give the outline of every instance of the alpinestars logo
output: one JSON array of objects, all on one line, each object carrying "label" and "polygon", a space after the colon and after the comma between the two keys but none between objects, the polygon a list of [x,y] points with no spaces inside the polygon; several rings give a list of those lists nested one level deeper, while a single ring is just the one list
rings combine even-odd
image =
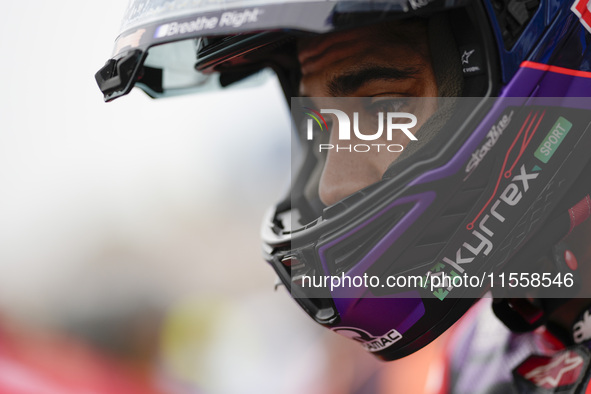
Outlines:
[{"label": "alpinestars logo", "polygon": [[532,356],[517,368],[517,372],[525,378],[539,387],[550,389],[572,385],[577,382],[584,365],[584,360],[582,356],[571,350],[566,350],[551,357],[537,356]]},{"label": "alpinestars logo", "polygon": [[469,64],[469,59],[471,55],[476,51],[474,49],[469,51],[464,51],[464,53],[462,55],[461,60],[462,64]]},{"label": "alpinestars logo", "polygon": [[370,352],[378,352],[391,346],[402,338],[402,336],[396,329],[392,329],[383,335],[378,337],[374,336],[366,331],[355,327],[338,327],[331,329],[335,332],[341,335],[349,338],[361,343],[366,350]]},{"label": "alpinestars logo", "polygon": [[[353,112],[353,127],[351,127],[351,121],[349,117],[345,112],[335,109],[321,109],[318,111],[308,107],[304,107],[304,114],[310,117],[307,121],[306,137],[308,141],[313,140],[315,124],[317,124],[321,132],[328,132],[328,124],[325,118],[322,114],[332,114],[337,122],[339,141],[350,141],[352,137],[351,128],[356,139],[364,141],[375,141],[379,139],[383,139],[384,127],[387,141],[392,141],[395,132],[402,132],[410,141],[417,141],[417,137],[409,130],[417,125],[417,120],[416,116],[410,113],[400,112],[381,112],[377,113],[377,131],[370,133],[361,132],[359,122],[359,112]],[[370,143],[372,144],[319,144],[319,152],[333,150],[337,152],[342,151],[356,152],[383,151],[395,153],[403,150],[404,146],[400,144]],[[400,121],[406,121],[401,124]]]}]

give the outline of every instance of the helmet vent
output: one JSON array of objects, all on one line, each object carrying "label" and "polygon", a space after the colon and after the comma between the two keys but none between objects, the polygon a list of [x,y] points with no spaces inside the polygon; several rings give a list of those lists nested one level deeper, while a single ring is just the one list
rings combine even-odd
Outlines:
[{"label": "helmet vent", "polygon": [[383,238],[394,227],[410,208],[410,206],[401,206],[400,208],[381,216],[372,222],[370,225],[366,226],[348,238],[347,242],[343,242],[336,245],[328,250],[326,256],[331,274],[336,275],[346,272],[366,256],[379,240]]}]

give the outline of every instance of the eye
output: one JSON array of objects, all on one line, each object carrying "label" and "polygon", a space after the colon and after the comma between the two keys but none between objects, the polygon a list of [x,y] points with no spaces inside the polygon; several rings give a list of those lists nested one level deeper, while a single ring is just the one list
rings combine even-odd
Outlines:
[{"label": "eye", "polygon": [[379,98],[374,100],[369,103],[367,108],[368,112],[376,114],[380,112],[385,112],[383,113],[392,112],[400,112],[407,104],[408,99],[399,97],[388,97],[386,98]]}]

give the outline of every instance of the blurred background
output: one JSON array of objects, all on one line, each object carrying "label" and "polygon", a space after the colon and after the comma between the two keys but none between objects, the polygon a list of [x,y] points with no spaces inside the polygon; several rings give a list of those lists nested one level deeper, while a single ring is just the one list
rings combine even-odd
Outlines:
[{"label": "blurred background", "polygon": [[[418,392],[427,372],[411,364],[380,364],[353,343],[318,328],[291,300],[283,288],[273,292],[274,274],[261,258],[259,228],[264,211],[287,190],[290,159],[288,112],[276,81],[270,80],[262,86],[218,93],[153,101],[137,89],[124,98],[105,105],[93,76],[109,57],[127,1],[120,0],[51,2],[36,0],[5,4],[0,15],[1,82],[0,113],[0,393],[361,393]],[[423,363],[435,354],[427,351],[416,362]],[[232,110],[234,125],[226,124],[228,109]]]}]

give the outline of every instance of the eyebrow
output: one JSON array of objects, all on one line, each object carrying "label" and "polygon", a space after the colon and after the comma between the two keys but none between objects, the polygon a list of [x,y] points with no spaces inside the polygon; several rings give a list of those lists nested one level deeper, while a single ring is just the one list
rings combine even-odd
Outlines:
[{"label": "eyebrow", "polygon": [[332,77],[328,83],[328,92],[334,97],[343,97],[351,94],[367,83],[378,80],[392,80],[397,81],[412,78],[416,78],[417,74],[421,71],[422,67],[418,66],[413,66],[401,68],[397,67],[389,67],[372,65],[368,65],[343,74]]}]

